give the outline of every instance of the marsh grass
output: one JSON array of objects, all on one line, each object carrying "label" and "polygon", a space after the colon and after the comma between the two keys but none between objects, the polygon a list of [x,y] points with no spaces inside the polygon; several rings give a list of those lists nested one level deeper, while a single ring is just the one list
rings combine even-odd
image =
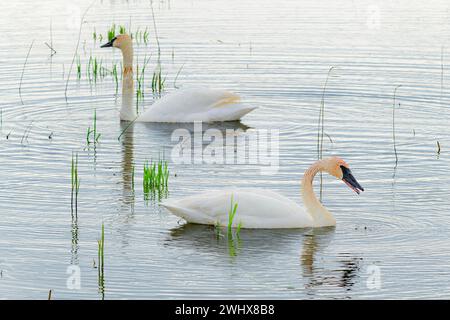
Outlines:
[{"label": "marsh grass", "polygon": [[[317,134],[317,160],[321,160],[323,157],[323,143],[325,134],[324,130],[325,110],[325,94],[330,75],[334,68],[335,67],[330,67],[329,71],[328,71],[325,83],[323,87],[322,94],[318,123]],[[322,202],[323,188],[323,176],[321,171],[320,173],[320,187],[319,198]]]},{"label": "marsh grass", "polygon": [[77,212],[77,206],[78,198],[80,183],[80,179],[78,175],[78,153],[74,154],[72,151],[71,170],[71,209],[73,214],[74,210],[76,214]]},{"label": "marsh grass", "polygon": [[176,84],[178,78],[184,66],[184,63],[179,69],[175,77],[174,82],[174,88],[178,89],[177,85]]},{"label": "marsh grass", "polygon": [[392,115],[392,132],[393,142],[393,146],[395,157],[395,168],[397,168],[398,162],[398,157],[396,145],[395,123],[395,118],[396,100],[396,96],[397,90],[402,86],[400,85],[399,85],[395,87],[393,96]]},{"label": "marsh grass", "polygon": [[66,103],[68,99],[67,95],[68,87],[68,86],[70,79],[73,66],[74,63],[77,55],[81,37],[81,33],[84,19],[87,13],[94,4],[96,0],[93,0],[84,12],[82,16],[80,21],[80,25],[77,42],[76,48],[72,59],[67,78],[64,92]]},{"label": "marsh grass", "polygon": [[142,66],[140,68],[139,63],[139,61],[137,61],[136,70],[136,80],[137,84],[136,95],[136,113],[139,114],[139,104],[144,98],[144,91],[145,75],[145,71],[148,64],[150,60],[151,56],[148,58],[144,57],[144,61]]},{"label": "marsh grass", "polygon": [[[234,202],[234,198],[232,194],[230,205],[230,208],[228,212],[228,216],[227,233],[228,239],[234,240],[233,239],[235,235],[239,240],[239,237],[242,226],[242,222],[240,221],[235,229],[234,236],[233,233],[233,222],[236,216],[238,205],[238,204]],[[222,225],[221,227],[220,221],[217,221],[214,226],[216,237],[218,240],[222,235],[221,231]]]},{"label": "marsh grass", "polygon": [[34,40],[33,40],[28,50],[24,64],[22,70],[22,72],[19,85],[19,95],[22,105],[24,104],[22,99],[21,90],[22,86],[23,78],[25,71],[26,66],[29,58],[30,53],[34,44]]},{"label": "marsh grass", "polygon": [[[237,211],[238,205],[237,203],[234,203],[233,196],[231,197],[231,201],[230,208],[228,214],[228,226],[227,228],[228,232],[227,232],[229,237],[232,237],[232,227],[235,216]],[[240,231],[240,226],[239,229]]]},{"label": "marsh grass", "polygon": [[158,195],[159,196],[167,194],[168,190],[168,182],[170,173],[168,167],[168,161],[160,159],[156,162],[151,161],[150,163],[146,162],[143,168],[143,191],[145,200],[149,200],[150,196]]},{"label": "marsh grass", "polygon": [[133,194],[135,190],[135,166],[136,165],[132,164],[131,171],[131,183]]},{"label": "marsh grass", "polygon": [[134,32],[130,32],[130,34],[131,38],[135,41],[137,45],[143,43],[146,45],[147,45],[149,40],[149,36],[148,27],[146,27],[144,31],[139,28],[133,33]]},{"label": "marsh grass", "polygon": [[92,144],[96,145],[99,141],[101,134],[97,132],[97,122],[96,109],[94,109],[93,128],[91,129],[90,125],[87,130],[86,139],[88,145]]},{"label": "marsh grass", "polygon": [[115,63],[113,63],[112,73],[115,86],[115,91],[117,95],[119,85],[118,74],[117,68],[117,64]]},{"label": "marsh grass", "polygon": [[114,23],[107,32],[107,37],[108,41],[111,41],[116,35],[116,26]]},{"label": "marsh grass", "polygon": [[[233,222],[236,216],[238,205],[238,204],[234,202],[234,200],[233,196],[231,197],[230,208],[228,214],[227,238],[228,243],[229,255],[234,258],[237,254],[237,249],[239,249],[240,243],[240,233],[242,226],[241,220],[235,229],[234,235],[233,232]],[[234,243],[236,239],[237,243]]]},{"label": "marsh grass", "polygon": [[162,77],[161,58],[161,50],[156,22],[153,6],[153,1],[151,0],[150,3],[152,15],[153,24],[155,33],[155,37],[157,45],[157,53],[158,51],[157,60],[157,65],[153,73],[152,84],[152,92],[158,96],[160,96],[164,88],[165,80],[166,79]]},{"label": "marsh grass", "polygon": [[97,241],[98,243],[98,282],[99,290],[102,295],[102,300],[104,297],[104,288],[105,290],[104,283],[104,250],[105,244],[104,227],[104,223],[102,223],[101,236],[101,238]]},{"label": "marsh grass", "polygon": [[82,69],[80,57],[78,54],[76,63],[77,65],[77,79],[80,80],[81,78],[81,70],[82,72],[81,68]]},{"label": "marsh grass", "polygon": [[153,74],[152,83],[152,92],[158,96],[160,96],[164,89],[165,83],[165,78],[162,77],[162,70],[161,65],[162,64],[158,63]]},{"label": "marsh grass", "polygon": [[32,126],[33,124],[33,120],[27,127],[24,132],[22,136],[21,143],[22,145],[25,139],[26,142],[28,142],[28,137],[31,131]]}]

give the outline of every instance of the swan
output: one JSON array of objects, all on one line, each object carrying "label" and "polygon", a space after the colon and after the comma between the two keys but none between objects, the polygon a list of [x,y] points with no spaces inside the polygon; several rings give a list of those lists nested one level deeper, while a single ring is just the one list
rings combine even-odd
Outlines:
[{"label": "swan", "polygon": [[317,227],[336,226],[336,221],[332,214],[322,205],[315,195],[313,189],[313,179],[316,174],[323,171],[343,181],[358,194],[364,190],[354,177],[347,163],[339,157],[332,157],[316,161],[305,173],[302,180],[302,197],[304,207],[289,199],[277,193],[262,189],[235,189],[216,191],[211,191],[177,200],[165,200],[160,204],[173,214],[182,218],[191,223],[226,226],[228,222],[228,215],[231,201],[238,205],[232,226],[236,227],[240,224],[242,228],[294,228]]},{"label": "swan", "polygon": [[153,104],[148,110],[136,116],[135,108],[133,102],[134,95],[133,72],[133,46],[131,37],[126,34],[122,34],[115,37],[107,43],[101,46],[101,48],[115,47],[121,50],[123,57],[122,104],[120,112],[120,119],[127,121],[150,122],[188,122],[201,121],[205,122],[228,121],[235,121],[239,119],[257,107],[246,106],[240,103],[240,98],[238,95],[225,90],[204,88],[198,88],[180,89],[164,96]]}]

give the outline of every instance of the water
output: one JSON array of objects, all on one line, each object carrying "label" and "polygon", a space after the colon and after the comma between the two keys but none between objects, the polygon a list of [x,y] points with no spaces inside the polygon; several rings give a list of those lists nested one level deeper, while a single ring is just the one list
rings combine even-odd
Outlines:
[{"label": "water", "polygon": [[[301,175],[316,158],[317,122],[322,92],[329,68],[333,66],[325,93],[325,131],[332,139],[325,138],[324,155],[338,154],[347,161],[366,191],[358,197],[340,182],[324,176],[324,203],[337,218],[337,228],[311,230],[241,230],[240,240],[230,243],[225,236],[217,238],[212,227],[184,225],[153,201],[145,202],[141,184],[143,162],[170,152],[174,144],[169,137],[176,126],[136,124],[118,141],[123,128],[118,119],[118,104],[111,76],[90,84],[84,71],[78,83],[74,65],[65,101],[66,80],[77,43],[80,17],[91,1],[26,1],[5,2],[0,17],[3,38],[0,45],[0,106],[2,113],[0,144],[0,298],[46,298],[51,288],[55,299],[76,298],[101,299],[94,263],[102,221],[105,225],[105,299],[126,298],[449,298],[450,163],[448,126],[450,97],[448,64],[450,31],[447,27],[449,4],[440,0],[428,5],[418,1],[318,1],[309,4],[296,1],[161,1],[154,4],[167,92],[176,86],[204,85],[225,88],[241,93],[247,102],[260,108],[243,119],[242,124],[251,129],[280,129],[280,169],[276,175],[262,175],[258,165],[170,165],[169,197],[180,197],[223,186],[247,186],[271,189],[298,201]],[[89,9],[82,29],[79,52],[84,68],[90,54],[103,60],[105,67],[121,60],[119,52],[101,48],[92,38],[93,29],[104,35],[113,22],[150,31],[150,43],[134,47],[140,62],[153,53],[147,72],[145,106],[152,104],[150,77],[155,65],[156,44],[150,7],[147,1],[98,1]],[[72,151],[78,152],[81,183],[77,218],[72,218],[70,206],[70,164]],[[100,144],[86,149],[86,129],[91,126],[94,108],[97,112]],[[73,264],[81,268],[81,287],[76,291],[67,287],[67,268]],[[396,137],[399,162],[396,167],[392,139],[392,95],[397,84]],[[380,271],[380,289],[369,286],[374,266]],[[20,100],[18,88],[27,51],[35,39],[24,73]],[[131,190],[131,164],[136,164],[135,193]],[[56,52],[54,56],[44,42],[51,43]],[[442,146],[441,154],[437,154],[437,140]]]}]

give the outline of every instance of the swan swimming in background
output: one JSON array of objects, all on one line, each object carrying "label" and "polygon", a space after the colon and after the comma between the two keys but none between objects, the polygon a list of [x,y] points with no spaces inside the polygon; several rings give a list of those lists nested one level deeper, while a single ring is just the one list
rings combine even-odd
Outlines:
[{"label": "swan swimming in background", "polygon": [[304,207],[277,193],[262,189],[235,189],[215,191],[211,191],[177,200],[166,200],[161,204],[175,215],[180,217],[191,223],[227,226],[229,214],[231,198],[238,206],[233,222],[233,227],[237,227],[240,223],[242,228],[293,228],[316,227],[335,226],[336,221],[332,214],[323,206],[314,194],[312,182],[316,174],[323,171],[343,181],[358,194],[364,190],[354,177],[345,161],[338,157],[332,157],[315,162],[305,173],[302,180],[302,195]]},{"label": "swan swimming in background", "polygon": [[149,109],[138,116],[136,114],[133,99],[135,94],[133,80],[133,46],[131,37],[125,34],[117,36],[107,43],[101,46],[102,48],[109,47],[119,48],[122,52],[123,58],[122,106],[120,112],[120,119],[128,121],[153,122],[187,122],[202,121],[206,122],[225,121],[235,121],[257,108],[246,106],[240,103],[240,97],[236,94],[224,90],[203,88],[180,89],[164,96],[153,104]]}]

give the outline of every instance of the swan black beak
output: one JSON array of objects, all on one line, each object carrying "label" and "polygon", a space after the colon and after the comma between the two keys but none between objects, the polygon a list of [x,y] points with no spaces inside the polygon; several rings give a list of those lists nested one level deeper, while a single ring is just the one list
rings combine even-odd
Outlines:
[{"label": "swan black beak", "polygon": [[360,191],[364,191],[364,189],[358,182],[352,174],[351,170],[348,168],[344,166],[341,166],[341,169],[343,173],[343,177],[342,180],[354,191],[358,194],[360,194]]},{"label": "swan black beak", "polygon": [[103,45],[101,45],[101,48],[113,47],[113,44],[116,39],[116,38],[115,36],[112,40],[107,43]]}]

